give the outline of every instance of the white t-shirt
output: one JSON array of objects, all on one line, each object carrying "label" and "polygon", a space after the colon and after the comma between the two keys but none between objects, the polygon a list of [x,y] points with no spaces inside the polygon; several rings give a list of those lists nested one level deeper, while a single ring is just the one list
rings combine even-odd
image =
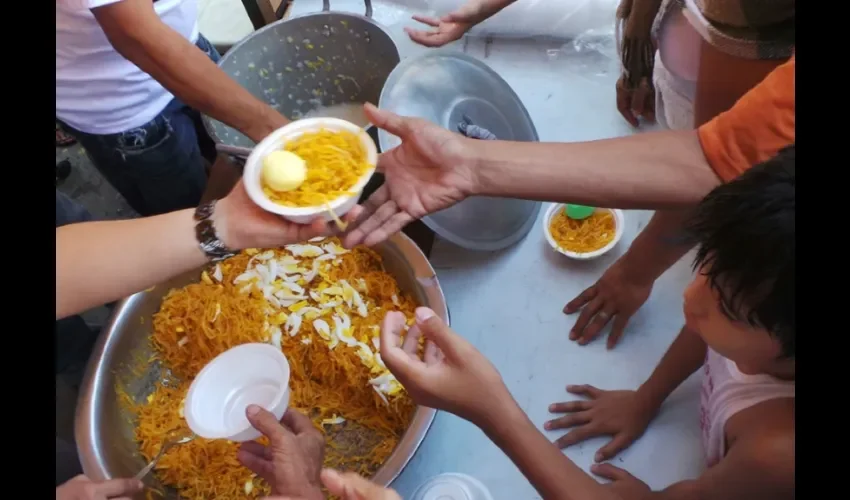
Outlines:
[{"label": "white t-shirt", "polygon": [[[145,124],[161,112],[174,97],[150,76],[117,52],[111,45],[90,9],[118,2],[122,0],[56,0],[56,118],[83,132],[101,135],[123,132]],[[198,0],[159,0],[152,4],[163,22],[194,43],[198,37]]]}]

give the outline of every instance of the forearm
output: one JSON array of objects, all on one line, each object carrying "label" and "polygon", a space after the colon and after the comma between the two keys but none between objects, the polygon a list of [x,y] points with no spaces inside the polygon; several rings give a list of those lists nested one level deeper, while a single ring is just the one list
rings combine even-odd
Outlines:
[{"label": "forearm", "polygon": [[471,0],[471,4],[477,4],[477,7],[481,13],[481,17],[477,22],[481,22],[491,17],[510,5],[516,2],[518,0]]},{"label": "forearm", "polygon": [[534,487],[542,498],[557,500],[593,500],[608,499],[612,497],[611,493],[571,461],[539,431],[512,399],[491,421],[478,425],[487,435],[512,461]]},{"label": "forearm", "polygon": [[617,12],[617,17],[624,20],[625,24],[622,36],[628,39],[634,39],[649,40],[651,36],[652,26],[661,6],[662,0],[625,0],[620,3]]},{"label": "forearm", "polygon": [[202,266],[207,261],[195,238],[193,210],[187,209],[159,216],[127,220],[88,222],[68,225],[56,229],[56,319],[66,317],[149,288],[178,274]]},{"label": "forearm", "polygon": [[660,407],[664,400],[683,382],[692,374],[703,365],[707,351],[707,346],[700,336],[684,327],[679,334],[661,360],[647,381],[640,386],[638,392],[652,407]]},{"label": "forearm", "polygon": [[288,120],[268,105],[258,99],[228,76],[202,52],[190,42],[158,19],[140,24],[139,29],[110,29],[108,23],[102,23],[104,30],[115,48],[122,55],[150,75],[186,104],[240,131],[255,141],[259,141],[274,130],[286,124]]},{"label": "forearm", "polygon": [[660,9],[661,0],[622,0],[617,10],[617,19],[622,23],[618,41],[621,60],[625,74],[630,75],[630,81],[633,85],[638,83],[641,78],[651,78],[653,65],[654,49],[651,33],[653,23]]},{"label": "forearm", "polygon": [[632,244],[622,258],[626,269],[636,279],[650,283],[655,281],[668,269],[677,262],[689,251],[692,246],[680,243],[683,227],[690,214],[689,209],[659,211],[654,214],[648,224],[635,239]]},{"label": "forearm", "polygon": [[636,209],[678,209],[696,204],[713,188],[721,182],[707,162],[695,131],[664,131],[618,138],[576,143],[546,143],[469,140],[470,164],[476,174],[471,194],[576,203],[613,208]]}]

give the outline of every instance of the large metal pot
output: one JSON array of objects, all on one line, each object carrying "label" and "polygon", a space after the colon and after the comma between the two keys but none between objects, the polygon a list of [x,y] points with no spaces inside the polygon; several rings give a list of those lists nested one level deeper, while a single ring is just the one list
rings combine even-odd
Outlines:
[{"label": "large metal pot", "polygon": [[[200,280],[200,269],[177,277],[149,291],[138,293],[121,301],[93,351],[80,392],[75,424],[75,436],[84,473],[94,480],[133,476],[146,465],[133,438],[133,424],[131,418],[119,404],[116,387],[120,387],[137,402],[141,402],[151,393],[159,375],[158,367],[152,365],[146,373],[138,373],[138,359],[149,360],[151,352],[148,339],[151,332],[152,316],[159,308],[163,297],[172,288],[184,286]],[[406,235],[398,234],[375,249],[382,255],[386,271],[396,278],[402,290],[410,294],[420,304],[430,307],[448,323],[449,318],[444,296],[432,267],[417,246]],[[436,410],[418,407],[410,426],[389,458],[372,479],[379,484],[389,485],[400,473],[415,453],[430,427]],[[168,498],[179,498],[172,491]]]},{"label": "large metal pot", "polygon": [[[330,12],[329,0],[324,0],[323,11],[280,20],[254,32],[229,50],[218,64],[227,74],[259,99],[269,104],[287,117],[297,118],[316,107],[347,103],[377,102],[387,77],[400,60],[398,48],[387,30],[372,19],[371,0],[365,0],[366,11],[364,16],[348,13]],[[234,129],[218,121],[204,116],[206,130],[217,143],[253,148],[254,142]]]}]

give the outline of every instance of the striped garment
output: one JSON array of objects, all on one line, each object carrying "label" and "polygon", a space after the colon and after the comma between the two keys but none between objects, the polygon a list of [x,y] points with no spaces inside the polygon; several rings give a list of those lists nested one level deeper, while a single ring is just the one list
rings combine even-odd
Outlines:
[{"label": "striped garment", "polygon": [[697,32],[711,45],[721,51],[734,57],[763,60],[786,59],[791,56],[795,41],[795,0],[663,0],[652,29],[653,37],[657,36],[660,28],[671,13],[680,10]]}]

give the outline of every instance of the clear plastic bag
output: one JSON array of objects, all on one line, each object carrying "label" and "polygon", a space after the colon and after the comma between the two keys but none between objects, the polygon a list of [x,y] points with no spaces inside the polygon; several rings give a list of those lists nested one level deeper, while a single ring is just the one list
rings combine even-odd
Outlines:
[{"label": "clear plastic bag", "polygon": [[[546,39],[539,46],[544,59],[580,77],[610,84],[612,74],[619,75],[621,68],[615,38],[616,11],[620,0],[519,0],[469,32],[471,36],[491,36],[495,38],[535,38]],[[375,0],[380,3],[394,4],[404,10],[442,15],[457,9],[468,0]],[[415,26],[415,22],[411,20],[404,25]]]},{"label": "clear plastic bag", "polygon": [[[572,39],[588,31],[601,30],[613,27],[615,20],[615,15],[619,0],[518,0],[499,13],[470,30],[470,36],[490,36],[502,38],[519,38],[538,37]],[[393,3],[415,10],[425,10],[441,15],[456,10],[468,0],[383,0],[384,2]]]},{"label": "clear plastic bag", "polygon": [[621,72],[622,67],[618,53],[613,26],[603,29],[593,29],[585,31],[569,41],[561,45],[547,50],[547,59],[552,62],[560,63],[569,71],[580,77],[605,82],[610,82],[612,74],[617,75]]}]

